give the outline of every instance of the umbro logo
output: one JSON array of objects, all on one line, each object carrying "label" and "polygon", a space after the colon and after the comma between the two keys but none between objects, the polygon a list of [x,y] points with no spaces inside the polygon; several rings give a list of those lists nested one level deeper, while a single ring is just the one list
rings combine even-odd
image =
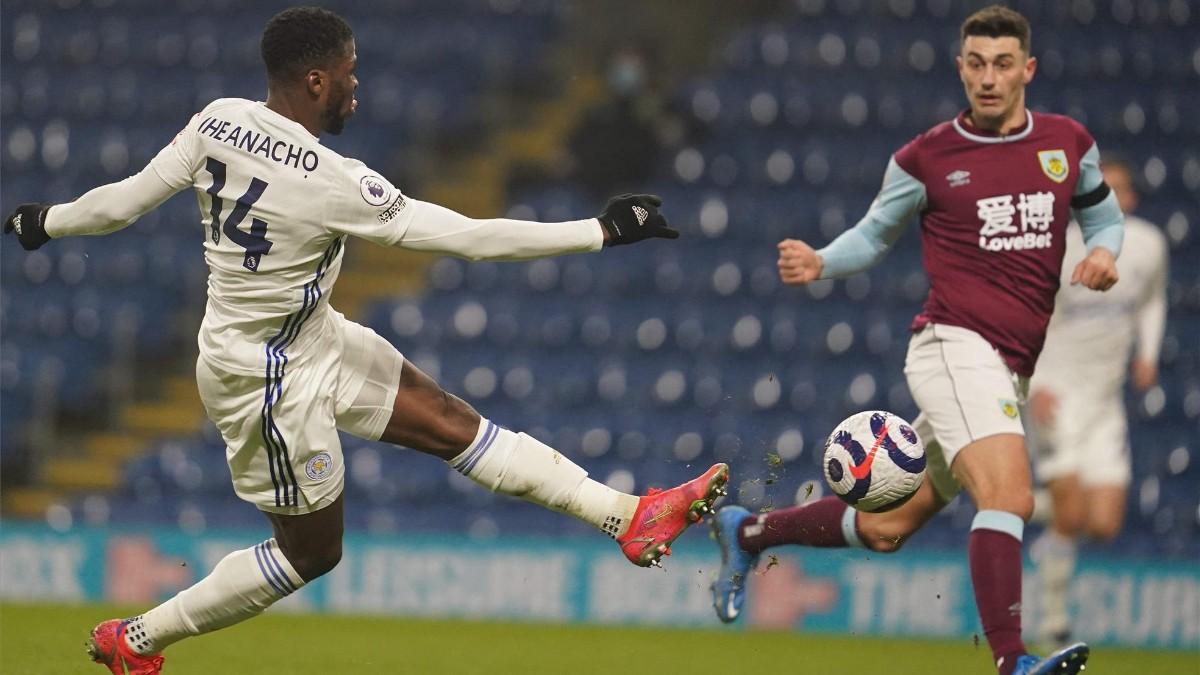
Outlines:
[{"label": "umbro logo", "polygon": [[950,187],[959,187],[970,183],[970,173],[971,172],[959,169],[945,176],[949,183]]}]

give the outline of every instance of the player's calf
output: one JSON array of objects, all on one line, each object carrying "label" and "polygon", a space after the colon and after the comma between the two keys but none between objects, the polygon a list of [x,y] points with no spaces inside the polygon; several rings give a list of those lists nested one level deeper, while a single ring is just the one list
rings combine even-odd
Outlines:
[{"label": "player's calf", "polygon": [[856,528],[862,546],[878,553],[892,553],[900,550],[912,535],[921,529],[946,503],[937,493],[932,481],[926,480],[912,497],[906,502],[894,510],[872,513],[856,512]]},{"label": "player's calf", "polygon": [[299,576],[306,582],[310,582],[334,569],[341,559],[344,522],[344,507],[343,496],[339,495],[331,504],[317,511],[300,515],[287,515],[265,512],[272,525],[280,552]]},{"label": "player's calf", "polygon": [[380,440],[430,454],[445,460],[453,459],[471,445],[480,426],[480,415],[468,403],[444,390],[431,378],[410,362],[405,362],[390,419]]},{"label": "player's calf", "polygon": [[291,551],[281,548],[282,553],[291,563],[297,574],[307,582],[310,582],[334,569],[340,561],[342,556],[342,546],[341,541],[328,544],[323,549],[310,546],[301,552]]}]

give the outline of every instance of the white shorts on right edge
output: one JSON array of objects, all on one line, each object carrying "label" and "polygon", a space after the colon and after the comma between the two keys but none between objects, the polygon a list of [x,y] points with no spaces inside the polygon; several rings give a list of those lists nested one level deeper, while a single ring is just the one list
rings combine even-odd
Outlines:
[{"label": "white shorts on right edge", "polygon": [[1012,372],[993,346],[977,333],[968,329],[940,324],[929,324],[910,339],[904,372],[912,395],[921,413],[912,424],[927,448],[927,473],[939,495],[948,501],[963,489],[950,469],[958,452],[970,443],[992,435],[1010,433],[1024,436],[1020,413],[1020,405],[1027,391],[1028,381]]},{"label": "white shorts on right edge", "polygon": [[1032,425],[1030,442],[1036,475],[1039,481],[1054,480],[1075,474],[1085,486],[1127,486],[1131,480],[1131,462],[1126,413],[1120,393],[1099,398],[1071,392],[1055,392],[1059,402],[1054,424],[1049,426]]}]

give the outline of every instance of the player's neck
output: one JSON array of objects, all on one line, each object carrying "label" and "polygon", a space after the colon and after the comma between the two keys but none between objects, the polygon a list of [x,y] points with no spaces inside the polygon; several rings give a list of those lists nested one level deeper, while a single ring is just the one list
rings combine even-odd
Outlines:
[{"label": "player's neck", "polygon": [[979,130],[1002,136],[1006,136],[1024,127],[1028,122],[1026,109],[1022,100],[1011,113],[1000,119],[993,118],[989,119],[975,114],[973,110],[967,112],[967,122]]},{"label": "player's neck", "polygon": [[315,137],[319,138],[321,129],[320,124],[320,116],[318,112],[309,110],[304,105],[298,105],[288,91],[270,87],[265,104],[267,108],[286,118],[296,122],[302,126]]}]

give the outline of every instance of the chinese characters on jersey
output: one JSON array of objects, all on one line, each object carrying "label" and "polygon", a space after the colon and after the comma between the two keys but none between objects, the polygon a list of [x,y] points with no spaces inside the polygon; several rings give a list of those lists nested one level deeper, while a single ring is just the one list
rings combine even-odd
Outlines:
[{"label": "chinese characters on jersey", "polygon": [[1014,195],[1002,195],[977,200],[977,214],[982,222],[979,234],[979,247],[991,251],[1036,249],[1051,248],[1053,233],[1049,231],[1052,222],[1055,196],[1052,192],[1039,192],[1032,194],[1017,194],[1014,205]]}]

